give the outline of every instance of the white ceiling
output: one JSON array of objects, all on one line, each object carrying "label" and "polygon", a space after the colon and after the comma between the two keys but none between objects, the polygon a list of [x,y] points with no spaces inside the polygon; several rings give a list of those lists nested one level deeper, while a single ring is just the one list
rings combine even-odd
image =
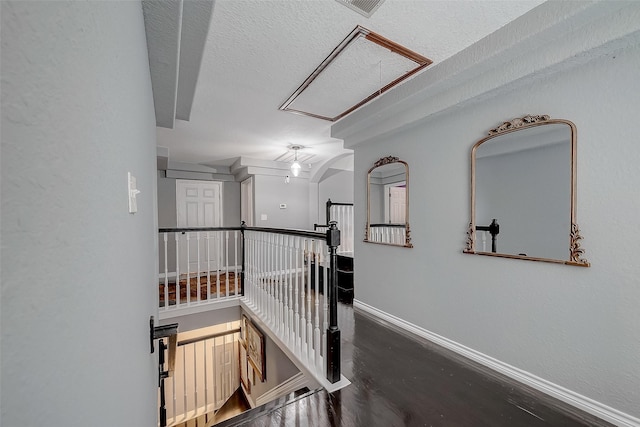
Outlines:
[{"label": "white ceiling", "polygon": [[[193,13],[194,0],[171,0],[184,6],[181,31],[183,45],[178,52],[181,68],[186,54],[195,61],[202,54],[200,73],[193,72],[193,61],[189,61],[190,70],[179,78],[153,79],[154,74],[167,73],[166,48],[158,61],[154,61],[150,42],[150,63],[155,96],[159,85],[174,85],[168,92],[178,92],[176,81],[185,82],[184,87],[193,87],[197,79],[189,121],[175,120],[172,129],[157,127],[158,146],[168,147],[170,161],[208,165],[229,165],[240,156],[251,159],[276,160],[294,143],[306,147],[300,152],[310,156],[308,163],[318,163],[345,152],[341,141],[330,137],[331,122],[281,111],[277,109],[353,29],[360,25],[433,60],[436,65],[540,4],[543,0],[514,0],[508,1],[460,0],[434,1],[386,0],[371,18],[367,18],[333,0],[215,0],[203,53],[198,51],[197,38],[188,35],[202,33],[202,13]],[[146,9],[147,37],[156,40],[167,37],[162,31],[176,31],[174,26],[157,25],[162,37],[150,35]],[[178,98],[183,105],[185,97],[178,94]],[[156,98],[156,112],[160,108]]]}]

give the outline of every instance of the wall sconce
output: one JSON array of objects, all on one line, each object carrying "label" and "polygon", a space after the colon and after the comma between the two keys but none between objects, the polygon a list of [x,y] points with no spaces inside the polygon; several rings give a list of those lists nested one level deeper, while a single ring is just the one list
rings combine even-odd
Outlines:
[{"label": "wall sconce", "polygon": [[290,167],[292,173],[294,177],[298,176],[302,167],[298,161],[297,154],[299,149],[303,148],[302,146],[298,145],[292,145],[290,148],[294,150],[295,155],[294,160]]}]

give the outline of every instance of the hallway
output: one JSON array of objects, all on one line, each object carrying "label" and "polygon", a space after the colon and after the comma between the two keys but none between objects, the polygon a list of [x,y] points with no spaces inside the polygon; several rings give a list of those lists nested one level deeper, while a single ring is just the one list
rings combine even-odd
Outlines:
[{"label": "hallway", "polygon": [[353,383],[343,389],[331,394],[322,389],[311,392],[290,400],[287,404],[269,406],[260,414],[248,412],[244,416],[219,424],[226,427],[236,425],[267,426],[472,426],[609,426],[610,424],[578,411],[536,391],[527,388],[432,344],[418,341],[354,310],[350,305],[339,304],[339,313],[343,342],[343,374]]}]

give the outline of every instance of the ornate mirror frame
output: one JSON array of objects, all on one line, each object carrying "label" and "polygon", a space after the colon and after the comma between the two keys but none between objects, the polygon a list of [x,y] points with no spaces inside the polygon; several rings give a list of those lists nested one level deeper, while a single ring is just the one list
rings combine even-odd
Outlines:
[{"label": "ornate mirror frame", "polygon": [[[372,167],[368,170],[367,177],[367,219],[365,229],[365,235],[364,242],[398,247],[413,248],[413,244],[411,242],[409,219],[409,170],[408,163],[396,157],[388,156],[377,160]],[[405,169],[405,183],[406,193],[405,210],[404,233],[404,240],[403,244],[378,241],[372,240],[371,225],[371,174],[377,167],[397,163],[404,165]]]},{"label": "ornate mirror frame", "polygon": [[[582,257],[584,253],[580,243],[582,239],[576,220],[576,199],[577,161],[577,133],[575,124],[571,121],[560,119],[552,119],[547,115],[527,115],[504,123],[488,132],[488,136],[480,140],[472,147],[471,154],[471,217],[467,232],[466,246],[463,252],[469,254],[486,255],[507,258],[556,263],[575,266],[589,267],[590,263]],[[570,186],[571,190],[570,197],[570,232],[568,238],[568,259],[564,260],[558,259],[535,257],[530,256],[480,251],[476,251],[476,153],[479,146],[492,139],[506,134],[534,127],[548,124],[567,124],[571,130],[571,181]],[[485,228],[488,229],[495,224],[493,223]]]}]

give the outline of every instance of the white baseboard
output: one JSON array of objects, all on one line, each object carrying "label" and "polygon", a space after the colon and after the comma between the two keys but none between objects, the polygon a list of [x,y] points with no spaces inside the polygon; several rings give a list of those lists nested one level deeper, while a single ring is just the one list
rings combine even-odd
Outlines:
[{"label": "white baseboard", "polygon": [[302,372],[298,372],[298,373],[260,396],[256,400],[256,405],[259,406],[296,391],[304,387],[307,387],[309,383],[305,376]]},{"label": "white baseboard", "polygon": [[412,334],[427,340],[492,369],[513,379],[560,400],[581,410],[618,426],[629,427],[640,427],[640,419],[625,413],[536,376],[530,373],[510,365],[413,324],[355,299],[353,305],[355,310],[360,310],[396,326]]}]

